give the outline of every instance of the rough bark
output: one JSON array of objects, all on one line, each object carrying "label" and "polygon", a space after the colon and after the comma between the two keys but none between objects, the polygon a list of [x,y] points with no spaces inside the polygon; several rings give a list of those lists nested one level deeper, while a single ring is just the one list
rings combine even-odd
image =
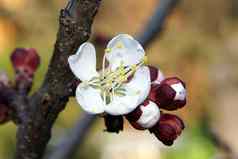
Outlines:
[{"label": "rough bark", "polygon": [[16,116],[20,116],[20,121],[18,125],[17,136],[16,154],[15,159],[40,159],[43,155],[48,142],[51,136],[51,129],[58,115],[64,108],[69,98],[75,90],[75,80],[69,68],[67,61],[69,55],[74,54],[77,48],[84,42],[88,40],[90,34],[92,22],[100,4],[100,0],[72,0],[68,2],[67,7],[60,12],[59,24],[59,28],[53,54],[49,66],[45,79],[41,87],[30,98],[22,95],[17,96],[18,100],[12,100],[11,105],[17,104]]}]

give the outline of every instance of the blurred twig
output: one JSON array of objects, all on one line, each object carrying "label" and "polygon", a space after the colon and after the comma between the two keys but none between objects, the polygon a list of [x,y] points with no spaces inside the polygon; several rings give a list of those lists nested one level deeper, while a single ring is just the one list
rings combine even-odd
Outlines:
[{"label": "blurred twig", "polygon": [[[84,138],[95,119],[97,117],[85,114],[84,113],[83,119],[79,120],[75,127],[70,130],[70,135],[67,135],[67,138],[63,137],[62,139],[52,152],[49,154],[48,159],[64,159],[69,158],[74,155],[80,145],[84,139]],[[156,8],[154,13],[151,18],[148,22],[144,30],[137,36],[137,40],[146,48],[154,39],[154,38],[160,34],[165,23],[166,19],[166,18],[169,14],[175,7],[179,0],[160,0],[160,2]],[[72,5],[67,7],[72,8]]]},{"label": "blurred twig", "polygon": [[201,116],[202,127],[202,131],[205,137],[209,139],[214,145],[216,147],[221,150],[225,153],[225,155],[224,159],[238,159],[238,157],[233,151],[232,147],[219,136],[215,131],[210,124],[210,117],[208,112],[204,112],[202,118]]},{"label": "blurred twig", "polygon": [[69,133],[66,133],[61,142],[55,147],[53,148],[57,151],[53,151],[50,156],[46,156],[47,159],[67,159],[71,158],[74,154],[74,153],[80,145],[87,134],[88,131],[93,123],[95,119],[95,116],[86,114],[83,114],[83,115],[75,125]]},{"label": "blurred twig", "polygon": [[137,38],[140,43],[146,48],[154,39],[155,38],[161,33],[165,22],[167,17],[175,7],[178,4],[179,0],[162,0],[158,1],[160,2],[156,9],[154,14],[151,17],[143,31],[139,34]]}]

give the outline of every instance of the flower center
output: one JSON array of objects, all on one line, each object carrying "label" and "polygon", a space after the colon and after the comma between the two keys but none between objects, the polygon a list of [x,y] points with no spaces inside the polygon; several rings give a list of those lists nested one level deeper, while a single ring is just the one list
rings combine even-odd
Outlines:
[{"label": "flower center", "polygon": [[139,63],[134,65],[124,66],[123,63],[116,69],[113,72],[110,68],[105,68],[105,56],[104,54],[103,62],[102,71],[98,77],[95,77],[93,78],[89,81],[88,82],[89,85],[96,89],[100,89],[101,91],[101,96],[105,104],[106,105],[110,103],[115,95],[118,96],[124,96],[126,95],[126,91],[124,87],[123,88],[123,84],[128,82],[131,77],[135,74],[136,70],[137,70],[147,62],[147,58],[145,55],[144,57]]}]

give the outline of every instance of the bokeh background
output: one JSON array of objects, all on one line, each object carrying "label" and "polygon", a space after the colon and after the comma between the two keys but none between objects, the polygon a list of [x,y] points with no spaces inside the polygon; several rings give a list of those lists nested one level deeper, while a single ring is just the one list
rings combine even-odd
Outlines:
[{"label": "bokeh background", "polygon": [[[126,159],[136,158],[141,159],[226,159],[232,155],[216,141],[217,138],[231,148],[234,155],[238,154],[238,114],[238,73],[236,69],[238,65],[238,0],[182,0],[178,6],[168,18],[162,35],[154,40],[146,51],[151,65],[158,66],[167,77],[177,75],[186,81],[188,92],[188,102],[186,107],[176,112],[184,120],[186,127],[181,136],[172,147],[163,146],[150,132],[133,130],[130,125],[126,122],[125,130],[118,135],[104,132],[104,122],[99,119],[88,133],[87,137],[74,158]],[[42,62],[35,78],[33,91],[39,87],[45,74],[52,51],[58,27],[58,21],[59,9],[66,5],[66,0],[0,0],[0,69],[7,71],[9,76],[13,79],[14,73],[9,60],[9,56],[15,47],[31,47],[36,48],[41,56]],[[158,4],[158,0],[123,0],[117,1],[103,0],[102,4],[93,26],[93,36],[99,33],[110,37],[120,33],[126,33],[135,35],[142,30]],[[61,113],[53,130],[53,137],[50,143],[49,149],[53,147],[59,140],[75,123],[80,116],[80,109],[72,98],[65,110]],[[10,159],[14,154],[16,126],[10,122],[0,126],[0,159]]]}]

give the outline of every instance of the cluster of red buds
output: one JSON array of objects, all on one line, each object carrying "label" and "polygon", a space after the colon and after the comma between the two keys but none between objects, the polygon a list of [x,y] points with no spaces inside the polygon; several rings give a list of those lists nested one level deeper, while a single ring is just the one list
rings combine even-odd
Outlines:
[{"label": "cluster of red buds", "polygon": [[[126,115],[126,118],[132,126],[134,128],[138,130],[148,130],[156,136],[158,140],[159,140],[164,144],[168,146],[172,145],[173,143],[181,133],[185,126],[182,120],[178,116],[171,114],[166,113],[161,110],[171,111],[179,109],[185,106],[186,102],[186,87],[184,82],[177,77],[172,77],[166,78],[160,70],[152,66],[149,66],[150,72],[151,83],[151,87],[150,92],[146,100],[141,104],[132,112]],[[123,129],[123,122],[121,116],[113,117],[113,121],[109,122],[107,118],[105,118],[106,127],[109,132],[118,132]]]},{"label": "cluster of red buds", "polygon": [[[16,48],[12,53],[10,58],[14,69],[15,71],[15,81],[14,83],[10,81],[6,73],[4,72],[0,72],[0,89],[4,89],[6,93],[6,89],[11,89],[17,91],[21,93],[27,94],[30,90],[32,86],[32,83],[34,75],[40,63],[40,58],[38,54],[35,49],[31,48],[27,49],[21,48]],[[4,97],[4,96],[0,95],[0,123],[4,123],[8,121],[11,117],[10,118],[11,111],[8,105],[7,101]]]},{"label": "cluster of red buds", "polygon": [[[136,110],[128,114],[127,117],[128,120],[135,129],[142,130],[148,129],[152,133],[162,142],[166,145],[172,145],[174,141],[181,133],[184,128],[184,124],[182,120],[178,116],[170,114],[164,113],[160,110],[163,109],[169,111],[176,110],[185,106],[186,102],[186,90],[185,83],[177,77],[173,77],[165,78],[161,71],[153,66],[149,66],[151,79],[151,89],[146,101],[139,106]],[[146,112],[149,109],[155,109],[158,107],[160,111],[160,116],[158,120],[157,117],[156,112],[154,116],[155,117],[151,117],[150,121],[144,122],[144,125],[140,120],[142,117],[147,115]],[[157,103],[152,105],[152,102]],[[147,125],[151,123],[153,125]],[[147,110],[146,109],[147,106]]]}]

